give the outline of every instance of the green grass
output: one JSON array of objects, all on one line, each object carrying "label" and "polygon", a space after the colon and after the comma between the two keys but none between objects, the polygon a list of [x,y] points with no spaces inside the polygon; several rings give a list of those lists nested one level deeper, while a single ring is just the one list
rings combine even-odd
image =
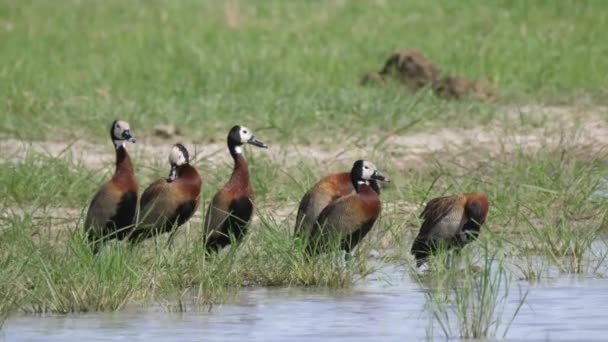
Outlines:
[{"label": "green grass", "polygon": [[14,283],[15,279],[19,277],[22,271],[23,265],[19,265],[19,264],[10,259],[10,255],[4,251],[0,253],[0,274],[3,280],[0,284],[0,327],[1,329],[5,321],[16,309],[20,294]]},{"label": "green grass", "polygon": [[310,258],[303,247],[292,240],[290,231],[261,212],[262,222],[243,245],[217,254],[207,255],[202,244],[202,222],[191,223],[189,227],[183,227],[173,248],[166,249],[166,236],[131,248],[127,244],[109,243],[98,257],[92,254],[80,225],[81,218],[64,226],[54,226],[51,218],[37,218],[38,211],[11,214],[5,219],[0,239],[3,255],[3,280],[0,285],[4,291],[0,305],[2,317],[16,310],[27,313],[62,313],[121,310],[128,303],[160,303],[172,311],[187,311],[229,301],[232,296],[241,286],[252,285],[259,286],[300,285],[330,287],[351,287],[355,273],[360,276],[371,272],[366,260],[362,258],[343,266],[340,261],[342,256],[337,249],[318,258]]},{"label": "green grass", "polygon": [[[94,257],[87,248],[82,231],[82,217],[63,214],[65,222],[58,222],[52,211],[56,196],[46,197],[46,193],[31,198],[37,206],[24,205],[20,211],[7,211],[1,222],[0,247],[9,281],[0,282],[13,295],[4,299],[3,312],[70,312],[119,310],[129,303],[160,303],[172,311],[187,311],[229,301],[240,286],[300,286],[349,287],[387,264],[413,264],[409,251],[414,232],[419,228],[416,205],[442,194],[475,191],[487,193],[491,200],[490,216],[482,229],[482,241],[491,242],[483,253],[492,253],[493,246],[500,245],[506,251],[501,263],[517,265],[512,273],[529,280],[541,280],[550,277],[546,267],[556,267],[560,272],[597,275],[605,271],[606,252],[593,251],[592,242],[599,241],[606,214],[606,200],[590,199],[590,195],[608,172],[608,168],[597,160],[582,159],[574,150],[563,146],[555,150],[547,150],[526,154],[521,151],[486,160],[481,168],[454,167],[450,160],[440,161],[430,169],[412,170],[404,175],[386,170],[394,181],[381,192],[386,209],[370,235],[357,249],[354,260],[344,265],[338,250],[313,258],[308,257],[302,244],[292,238],[292,226],[298,199],[317,178],[312,176],[321,172],[304,163],[279,173],[276,164],[266,158],[252,158],[254,188],[259,189],[256,202],[258,222],[251,227],[251,233],[240,246],[215,256],[205,256],[201,242],[202,223],[198,219],[180,229],[174,249],[165,249],[166,236],[130,249],[124,244],[110,243],[99,257]],[[48,179],[52,180],[49,186],[70,185],[64,178],[79,180],[68,162],[40,159],[49,166],[38,172],[28,172],[34,166],[28,161],[16,166],[25,170],[0,183],[7,187],[20,178],[34,189]],[[67,204],[80,203],[83,210],[88,202],[81,185],[65,192],[61,199]],[[203,213],[209,197],[226,179],[220,176],[207,180],[203,204],[199,211]],[[367,257],[374,249],[381,257],[373,262]],[[402,211],[403,200],[415,207],[412,211]],[[539,268],[530,258],[540,258],[544,267]],[[475,244],[464,249],[472,254]]]},{"label": "green grass", "polygon": [[[437,254],[430,263],[434,271],[427,276],[420,277],[421,285],[425,289],[426,308],[430,314],[432,321],[427,328],[427,333],[432,337],[435,324],[439,327],[445,338],[480,339],[501,337],[505,338],[512,323],[526,299],[528,293],[520,291],[518,297],[514,298],[510,292],[513,286],[510,279],[511,275],[506,265],[501,246],[489,246],[488,240],[483,240],[481,251],[477,250],[478,258],[473,258],[470,249],[458,258],[464,263],[456,263],[446,269],[444,259],[448,256],[444,251]],[[514,300],[517,304],[511,317],[506,316],[505,309],[509,300]],[[474,262],[478,262],[478,266],[473,266]]]},{"label": "green grass", "polygon": [[599,101],[604,97],[608,80],[602,71],[608,69],[608,48],[602,28],[608,25],[607,15],[608,5],[602,1],[563,1],[556,5],[552,1],[438,2],[417,1],[339,2],[308,2],[296,4],[272,1],[262,3],[197,1],[91,1],[0,1],[0,35],[4,45],[0,57],[0,109],[4,114],[0,124],[0,134],[28,138],[61,138],[65,136],[106,135],[108,122],[118,116],[130,120],[135,132],[148,132],[155,124],[172,122],[193,138],[222,138],[232,123],[244,122],[273,139],[314,143],[320,136],[333,133],[336,125],[368,133],[376,129],[395,130],[422,119],[435,118],[445,121],[467,114],[471,121],[453,120],[463,126],[497,116],[495,107],[472,103],[453,104],[424,94],[421,99],[405,94],[401,88],[361,88],[357,83],[362,73],[380,68],[389,54],[397,48],[418,48],[449,73],[492,78],[506,101],[561,103],[586,96]]},{"label": "green grass", "polygon": [[5,162],[0,165],[0,193],[4,194],[0,200],[0,207],[11,207],[25,205],[32,207],[43,207],[48,205],[78,207],[90,199],[102,180],[101,175],[93,172],[74,162],[38,153],[28,153],[21,162],[13,163]]}]

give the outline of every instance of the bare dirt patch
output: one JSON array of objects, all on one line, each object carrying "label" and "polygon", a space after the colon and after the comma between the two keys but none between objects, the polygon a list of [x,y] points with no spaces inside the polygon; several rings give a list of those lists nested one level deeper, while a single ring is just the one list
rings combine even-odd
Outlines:
[{"label": "bare dirt patch", "polygon": [[[334,166],[347,164],[355,159],[364,158],[390,163],[395,169],[421,168],[435,155],[446,156],[458,156],[474,151],[495,154],[518,150],[533,151],[546,147],[561,145],[588,149],[589,153],[595,153],[608,147],[608,122],[604,118],[608,113],[608,108],[596,108],[579,111],[564,107],[538,107],[530,106],[513,109],[505,109],[507,115],[515,117],[520,116],[530,117],[541,112],[547,113],[546,117],[540,116],[538,127],[518,127],[516,122],[507,126],[503,123],[467,129],[444,128],[406,135],[370,136],[354,136],[337,139],[340,143],[331,147],[316,145],[292,145],[285,143],[271,145],[268,150],[251,149],[248,153],[268,158],[274,163],[283,167],[292,167],[304,161],[321,169],[330,169]],[[25,141],[14,139],[0,140],[0,161],[11,163],[21,162],[30,152],[40,153],[53,158],[62,158],[92,169],[113,168],[114,152],[111,143],[97,144],[82,140],[64,142],[58,141]],[[128,144],[128,149],[136,165],[165,167],[167,155],[173,142],[153,136],[140,136],[137,144]],[[180,136],[180,140],[190,150],[195,164],[201,166],[230,164],[231,160],[224,142],[197,143]]]},{"label": "bare dirt patch", "polygon": [[429,160],[429,155],[434,155],[441,159],[446,156],[452,157],[454,161],[464,161],[473,162],[479,159],[483,155],[496,156],[496,155],[521,151],[532,153],[544,148],[550,149],[560,146],[567,148],[577,148],[584,154],[599,156],[601,152],[605,155],[608,148],[608,122],[598,119],[593,119],[579,125],[565,123],[555,126],[557,123],[521,132],[511,132],[503,127],[480,127],[463,130],[442,129],[437,131],[414,134],[415,135],[389,137],[385,143],[392,148],[391,154],[405,156],[395,162],[404,169],[412,165],[420,166],[426,164]]}]

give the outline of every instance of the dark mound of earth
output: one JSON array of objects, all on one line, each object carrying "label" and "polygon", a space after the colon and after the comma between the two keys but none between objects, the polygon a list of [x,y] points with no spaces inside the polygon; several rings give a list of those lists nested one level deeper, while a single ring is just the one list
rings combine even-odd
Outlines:
[{"label": "dark mound of earth", "polygon": [[388,80],[395,80],[404,85],[412,91],[418,91],[425,88],[430,87],[437,96],[448,99],[455,99],[472,98],[487,101],[491,100],[495,98],[495,91],[493,86],[488,82],[484,80],[470,80],[464,77],[455,75],[443,74],[438,66],[418,51],[411,49],[395,51],[386,61],[383,68],[378,72],[373,71],[365,74],[361,80],[361,84],[365,85],[376,84],[386,84]]}]

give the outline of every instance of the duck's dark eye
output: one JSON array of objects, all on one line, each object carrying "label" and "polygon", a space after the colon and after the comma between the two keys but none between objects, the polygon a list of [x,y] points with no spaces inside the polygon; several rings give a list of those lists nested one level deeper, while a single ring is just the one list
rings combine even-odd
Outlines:
[{"label": "duck's dark eye", "polygon": [[247,134],[248,133],[246,129],[245,131],[244,129],[243,134]]},{"label": "duck's dark eye", "polygon": [[364,166],[364,170],[365,168],[366,170],[370,168],[368,166]]}]

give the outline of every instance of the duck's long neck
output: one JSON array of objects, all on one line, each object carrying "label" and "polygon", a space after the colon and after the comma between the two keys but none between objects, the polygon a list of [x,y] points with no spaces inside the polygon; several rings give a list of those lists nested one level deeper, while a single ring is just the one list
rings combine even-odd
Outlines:
[{"label": "duck's long neck", "polygon": [[369,184],[366,182],[358,186],[357,191],[357,195],[359,199],[363,204],[364,212],[371,217],[376,217],[380,214],[381,210],[381,204],[379,196]]},{"label": "duck's long neck", "polygon": [[177,179],[187,185],[187,190],[191,192],[193,196],[197,196],[200,192],[202,182],[201,178],[199,174],[194,167],[188,164],[184,164],[177,167]]},{"label": "duck's long neck", "polygon": [[377,195],[377,193],[374,189],[369,183],[359,181],[361,182],[356,183],[355,188],[356,192],[360,194],[365,194],[372,193],[376,195]]},{"label": "duck's long neck", "polygon": [[369,181],[365,181],[351,174],[351,180],[356,192],[356,193],[364,195],[374,195],[371,197],[377,197],[379,193],[375,187],[377,187],[377,184],[372,185],[371,186]]},{"label": "duck's long neck", "polygon": [[376,190],[371,184],[367,183],[366,183],[360,187],[360,189],[359,193],[363,194],[368,195],[375,198],[379,198],[379,194]]},{"label": "duck's long neck", "polygon": [[182,164],[184,165],[177,166],[177,177],[181,179],[198,179],[200,176],[194,167],[193,167],[189,164]]},{"label": "duck's long neck", "polygon": [[133,177],[133,166],[129,156],[124,145],[119,145],[116,149],[116,164],[114,176],[115,178],[126,177]]},{"label": "duck's long neck", "polygon": [[366,182],[351,172],[351,176],[350,174],[352,184],[356,192],[358,193],[360,192],[363,185],[366,185]]},{"label": "duck's long neck", "polygon": [[242,153],[243,153],[242,146],[236,145],[230,142],[229,141],[228,145],[231,155],[234,161],[234,167],[233,172],[231,176],[230,182],[240,182],[244,186],[249,186],[249,176],[248,165]]},{"label": "duck's long neck", "polygon": [[379,195],[380,195],[381,189],[378,181],[374,180],[370,180],[369,183],[370,187]]}]

